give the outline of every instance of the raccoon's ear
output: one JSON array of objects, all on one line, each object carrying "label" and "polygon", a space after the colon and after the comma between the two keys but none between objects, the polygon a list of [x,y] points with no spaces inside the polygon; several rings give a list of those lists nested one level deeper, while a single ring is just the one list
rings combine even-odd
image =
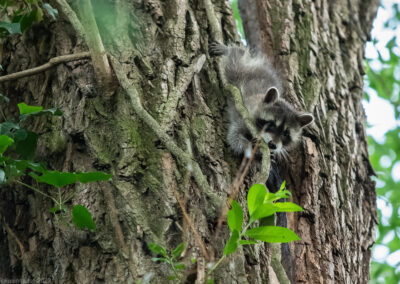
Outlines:
[{"label": "raccoon's ear", "polygon": [[266,93],[265,97],[263,102],[267,104],[275,102],[278,98],[279,96],[279,92],[277,88],[273,87],[271,87]]},{"label": "raccoon's ear", "polygon": [[297,118],[301,125],[301,127],[304,127],[312,123],[314,119],[313,115],[309,114],[300,114]]}]

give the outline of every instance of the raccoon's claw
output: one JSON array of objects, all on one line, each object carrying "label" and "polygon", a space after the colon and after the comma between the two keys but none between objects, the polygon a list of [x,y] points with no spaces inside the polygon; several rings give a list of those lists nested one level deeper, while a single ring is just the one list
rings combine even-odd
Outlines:
[{"label": "raccoon's claw", "polygon": [[227,50],[227,47],[224,45],[218,42],[214,42],[209,45],[209,51],[210,55],[215,56],[220,56],[225,54]]}]

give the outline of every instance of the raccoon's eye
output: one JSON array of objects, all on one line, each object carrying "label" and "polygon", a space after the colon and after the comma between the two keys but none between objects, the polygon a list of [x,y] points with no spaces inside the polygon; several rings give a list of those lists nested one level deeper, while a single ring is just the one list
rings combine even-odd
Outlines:
[{"label": "raccoon's eye", "polygon": [[286,137],[290,137],[290,134],[288,130],[286,130],[283,132],[283,136]]},{"label": "raccoon's eye", "polygon": [[270,130],[275,127],[275,123],[273,121],[261,119],[256,119],[255,123],[257,127],[257,128],[261,130],[261,129],[265,128],[265,132],[267,130]]}]

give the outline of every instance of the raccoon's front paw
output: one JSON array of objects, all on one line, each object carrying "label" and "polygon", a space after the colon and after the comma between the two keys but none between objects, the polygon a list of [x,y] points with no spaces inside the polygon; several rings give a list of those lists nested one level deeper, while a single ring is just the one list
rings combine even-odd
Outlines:
[{"label": "raccoon's front paw", "polygon": [[215,56],[220,56],[225,54],[227,50],[227,47],[224,45],[218,42],[214,42],[209,45],[209,51],[210,55]]}]

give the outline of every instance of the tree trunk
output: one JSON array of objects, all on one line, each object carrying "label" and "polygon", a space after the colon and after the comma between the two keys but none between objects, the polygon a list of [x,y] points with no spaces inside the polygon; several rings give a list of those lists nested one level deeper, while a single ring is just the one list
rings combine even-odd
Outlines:
[{"label": "tree trunk", "polygon": [[[113,182],[78,184],[66,190],[75,194],[68,206],[83,204],[89,208],[97,225],[97,232],[78,230],[57,221],[49,211],[52,201],[15,184],[0,190],[0,250],[0,278],[45,281],[57,283],[134,283],[139,280],[165,284],[171,272],[166,264],[153,262],[147,243],[154,242],[171,249],[181,242],[187,243],[183,259],[187,268],[187,281],[191,283],[204,271],[204,262],[218,259],[229,234],[225,225],[219,237],[215,237],[216,225],[220,210],[213,201],[214,192],[222,203],[230,193],[230,187],[240,163],[240,158],[233,155],[226,143],[226,96],[223,90],[217,59],[210,58],[207,47],[212,40],[240,43],[228,1],[148,0],[120,1],[93,1],[93,8],[101,38],[110,60],[116,62],[139,97],[144,108],[160,125],[160,131],[169,135],[169,140],[162,138],[152,125],[137,112],[137,107],[122,88],[116,88],[113,97],[106,97],[90,60],[70,62],[38,75],[2,84],[1,92],[11,98],[10,107],[2,107],[8,117],[17,115],[16,104],[23,101],[28,104],[62,108],[63,117],[42,117],[35,119],[30,128],[41,134],[36,159],[48,162],[49,168],[66,171],[85,171],[98,170],[113,173]],[[290,215],[290,225],[303,239],[291,247],[295,270],[294,281],[310,283],[321,282],[355,283],[367,281],[376,215],[374,186],[369,177],[372,173],[369,163],[365,135],[365,120],[360,101],[362,97],[362,51],[377,3],[328,3],[323,1],[287,3],[257,1],[259,23],[268,23],[259,26],[262,49],[273,56],[286,85],[286,96],[297,107],[313,112],[317,122],[305,135],[302,146],[292,153],[288,170],[283,175],[288,182],[294,200],[304,207],[305,213]],[[12,36],[2,43],[1,64],[7,74],[38,66],[55,56],[87,51],[85,40],[58,1],[50,2],[60,10],[60,17],[55,21],[48,20],[20,36]],[[275,274],[270,266],[271,254],[267,245],[238,250],[214,272],[215,283],[265,283],[273,280]],[[206,258],[175,197],[178,193],[210,256]],[[238,198],[243,205],[247,190],[255,179],[257,167],[253,166]],[[193,164],[182,158],[167,140],[193,158]],[[196,171],[196,162],[206,179],[202,181]],[[79,11],[79,1],[70,1],[73,9]],[[197,264],[189,262],[192,257],[197,257]],[[213,193],[205,191],[207,182]]]},{"label": "tree trunk", "polygon": [[[369,270],[371,251],[375,236],[375,227],[377,223],[375,183],[369,177],[374,174],[368,156],[365,126],[366,122],[361,102],[363,95],[363,51],[379,1],[256,1],[250,5],[248,0],[239,1],[239,6],[245,9],[254,5],[252,9],[257,11],[257,17],[248,17],[246,13],[242,13],[244,28],[250,46],[263,51],[274,58],[275,66],[280,70],[285,83],[285,98],[300,109],[313,112],[316,120],[314,125],[305,132],[302,147],[292,152],[289,161],[281,172],[293,194],[293,200],[305,209],[305,213],[289,215],[289,226],[297,232],[303,241],[290,244],[291,253],[283,253],[282,260],[288,273],[294,282],[305,283],[367,283],[369,279]],[[255,36],[252,31],[260,31]],[[293,263],[293,266],[284,264]]]}]

